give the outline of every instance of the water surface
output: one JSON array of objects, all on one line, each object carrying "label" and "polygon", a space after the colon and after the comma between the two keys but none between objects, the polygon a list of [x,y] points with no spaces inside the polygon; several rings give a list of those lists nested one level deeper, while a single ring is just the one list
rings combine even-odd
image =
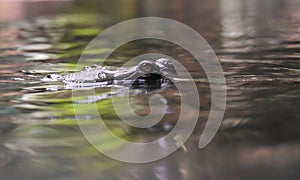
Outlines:
[{"label": "water surface", "polygon": [[[251,0],[247,1],[237,0],[193,0],[188,3],[175,0],[169,1],[145,1],[77,1],[23,2],[19,1],[9,2],[0,2],[0,93],[0,179],[179,179],[299,179],[300,151],[299,137],[300,77],[299,61],[300,57],[300,2],[296,0]],[[119,48],[105,61],[106,65],[119,66],[130,59],[143,53],[162,53],[173,57],[185,66],[196,80],[201,102],[201,111],[195,131],[184,146],[168,157],[155,162],[139,165],[118,162],[103,155],[94,149],[83,136],[77,124],[73,107],[72,91],[60,83],[47,83],[40,81],[47,73],[60,73],[73,72],[76,68],[79,56],[88,43],[99,33],[110,26],[127,19],[145,16],[159,16],[173,19],[189,25],[201,34],[216,52],[221,62],[226,77],[228,94],[226,111],[222,125],[213,141],[205,149],[198,149],[198,143],[210,109],[210,89],[204,72],[192,56],[183,49],[173,44],[161,41],[149,40],[131,42]],[[151,95],[157,93],[164,95],[169,104],[168,113],[160,124],[151,128],[141,130],[129,127],[120,121],[112,109],[111,99],[107,98],[98,102],[98,108],[106,123],[116,135],[128,140],[138,142],[149,142],[167,134],[176,123],[180,106],[178,91],[173,86],[161,90],[157,89],[149,92],[145,90],[131,92],[132,104],[139,114],[147,114],[149,109],[146,103]],[[87,100],[90,92],[95,90],[96,96],[101,97],[110,92],[110,86],[93,89],[75,89],[82,95],[74,98],[78,100]],[[101,56],[107,49],[88,52],[88,63],[101,63]],[[102,146],[112,150],[121,146],[110,142],[105,133],[98,138]],[[89,109],[82,102],[82,111],[76,112],[82,117],[90,117]],[[186,116],[187,121],[195,110],[193,104],[188,105],[192,113]],[[92,126],[98,120],[91,118],[85,126]],[[82,67],[86,64],[78,64]]]}]

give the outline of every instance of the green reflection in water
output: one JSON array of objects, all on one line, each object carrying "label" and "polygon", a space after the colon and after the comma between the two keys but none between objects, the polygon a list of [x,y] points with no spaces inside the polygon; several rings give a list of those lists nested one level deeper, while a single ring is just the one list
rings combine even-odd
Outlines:
[{"label": "green reflection in water", "polygon": [[86,28],[84,29],[72,29],[71,31],[71,35],[76,36],[74,37],[87,36],[97,36],[101,31],[100,29],[94,28]]},{"label": "green reflection in water", "polygon": [[[6,144],[7,147],[13,149],[22,149],[27,152],[34,153],[30,146],[33,145],[49,147],[53,148],[57,146],[63,146],[72,147],[76,144],[78,145],[86,141],[81,133],[76,120],[82,121],[81,125],[93,127],[98,123],[100,123],[98,117],[92,117],[91,114],[95,114],[92,110],[91,105],[96,106],[101,116],[105,123],[115,135],[126,139],[130,139],[128,127],[121,122],[116,114],[112,104],[112,100],[109,98],[105,98],[96,102],[93,105],[83,101],[86,101],[92,96],[88,95],[94,91],[92,90],[85,89],[83,90],[77,90],[81,95],[72,97],[72,91],[65,90],[61,91],[26,94],[19,100],[24,103],[18,105],[17,107],[27,112],[33,111],[29,116],[32,119],[16,121],[19,125],[15,130],[11,132],[11,137],[19,139],[17,143],[11,142]],[[99,138],[98,145],[110,149],[119,148],[122,144],[116,144],[110,140],[107,132],[100,132],[94,135]],[[110,88],[102,88],[96,90],[96,94],[91,97],[101,97],[101,95],[106,95],[106,93],[110,92]],[[90,145],[86,144],[82,149],[93,149]],[[77,102],[76,114],[73,106],[73,102]],[[26,138],[26,143],[20,143],[20,138],[22,139]],[[134,106],[135,109],[141,108],[141,106]],[[121,100],[126,97],[119,96],[120,101]],[[46,142],[42,139],[47,139],[47,142]],[[80,118],[75,119],[76,116]]]},{"label": "green reflection in water", "polygon": [[56,20],[55,18],[54,24],[58,27],[63,27],[61,28],[69,27],[67,28],[78,27],[86,27],[95,26],[101,19],[102,18],[98,15],[96,14],[82,13],[80,14],[63,14],[65,15],[58,17]]}]

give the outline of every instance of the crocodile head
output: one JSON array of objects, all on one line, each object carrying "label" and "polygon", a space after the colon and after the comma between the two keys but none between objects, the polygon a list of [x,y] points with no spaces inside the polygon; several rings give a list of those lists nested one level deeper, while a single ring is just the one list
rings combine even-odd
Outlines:
[{"label": "crocodile head", "polygon": [[[135,83],[134,81],[133,86],[146,85],[159,85],[164,82],[167,81],[172,82],[169,80],[172,80],[176,75],[175,67],[174,66],[169,59],[163,58],[161,58],[155,61],[156,62],[145,60],[140,62],[137,66],[134,75]],[[132,77],[126,77],[130,79]]]},{"label": "crocodile head", "polygon": [[58,81],[66,83],[77,83],[77,84],[106,82],[105,83],[109,84],[113,82],[132,82],[137,85],[144,83],[145,84],[150,84],[162,82],[162,80],[170,80],[177,75],[174,66],[170,60],[165,58],[160,58],[159,60],[153,61],[146,60],[142,61],[137,65],[130,68],[120,68],[104,67],[95,65],[84,67],[81,71],[73,73],[61,75],[55,74],[49,74],[41,80],[46,81]]}]

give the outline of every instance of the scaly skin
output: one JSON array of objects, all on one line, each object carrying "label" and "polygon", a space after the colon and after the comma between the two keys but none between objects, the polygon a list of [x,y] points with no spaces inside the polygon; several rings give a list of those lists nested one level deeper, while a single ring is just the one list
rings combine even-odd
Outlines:
[{"label": "scaly skin", "polygon": [[154,62],[146,60],[142,61],[137,65],[133,67],[129,68],[117,68],[116,70],[112,70],[111,71],[112,67],[103,67],[95,65],[88,67],[88,66],[83,68],[82,71],[63,75],[53,74],[49,74],[42,80],[47,81],[58,81],[66,83],[66,84],[71,83],[82,84],[87,83],[91,83],[106,82],[109,84],[115,81],[125,81],[129,80],[134,81],[145,79],[149,80],[162,79],[172,79],[176,74],[174,66],[169,59],[164,58],[160,58]]}]

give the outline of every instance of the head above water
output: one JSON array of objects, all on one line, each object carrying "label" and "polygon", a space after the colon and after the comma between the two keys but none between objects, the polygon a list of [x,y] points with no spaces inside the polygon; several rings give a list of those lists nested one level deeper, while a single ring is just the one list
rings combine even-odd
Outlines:
[{"label": "head above water", "polygon": [[49,74],[41,80],[45,81],[60,81],[66,83],[80,83],[107,82],[111,82],[115,80],[126,80],[149,79],[147,80],[156,79],[161,79],[163,78],[170,79],[176,75],[175,67],[169,59],[165,58],[161,58],[155,61],[148,60],[144,60],[137,64],[137,65],[130,68],[118,68],[112,71],[111,68],[94,65],[83,68],[82,71],[62,75],[54,74]]}]

